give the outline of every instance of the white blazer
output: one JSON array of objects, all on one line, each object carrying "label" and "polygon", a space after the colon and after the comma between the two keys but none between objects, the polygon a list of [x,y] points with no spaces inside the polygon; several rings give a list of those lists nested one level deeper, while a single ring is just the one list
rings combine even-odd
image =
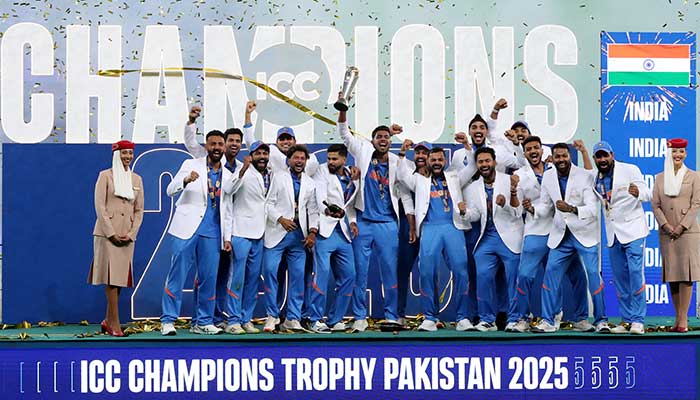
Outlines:
[{"label": "white blazer", "polygon": [[[615,236],[620,243],[626,244],[638,239],[648,236],[649,232],[642,203],[651,200],[651,192],[647,186],[639,168],[634,165],[615,160],[614,164],[611,200],[607,210],[603,207],[603,212],[605,220],[605,227],[608,247],[613,246]],[[639,194],[637,198],[629,194],[628,189],[632,182],[639,188]],[[605,203],[596,189],[594,193],[598,196],[602,206]],[[593,170],[594,182],[597,175],[597,170]]]},{"label": "white blazer", "polygon": [[[171,197],[181,194],[176,203],[176,208],[168,232],[174,236],[186,240],[192,237],[199,227],[208,206],[207,163],[206,157],[202,158],[190,159],[184,161],[176,175],[167,187],[166,192]],[[229,222],[231,214],[231,199],[230,195],[222,191],[220,202],[221,249],[225,241],[229,241],[231,235]],[[199,174],[198,179],[184,186],[184,180],[193,170]],[[222,183],[231,180],[231,174],[222,164]]]},{"label": "white blazer", "polygon": [[[371,142],[365,139],[356,137],[351,134],[347,121],[344,123],[337,123],[337,129],[340,136],[355,160],[355,165],[360,169],[359,192],[355,201],[355,207],[357,210],[364,211],[364,197],[365,177],[371,163],[373,153],[375,149]],[[396,178],[399,162],[399,157],[392,153],[388,153],[388,166],[389,182],[391,197],[394,213],[398,224],[399,218],[399,209],[398,205],[399,199],[402,199],[404,206],[411,201],[411,197],[410,193],[406,193],[402,185],[398,184]]]},{"label": "white blazer", "polygon": [[578,214],[560,212],[555,206],[556,200],[562,200],[561,196],[556,167],[546,171],[543,176],[541,197],[535,209],[535,218],[547,217],[554,209],[554,215],[548,239],[548,247],[552,249],[557,247],[563,238],[567,227],[578,241],[584,246],[589,247],[599,244],[599,217],[598,200],[594,192],[594,182],[593,175],[589,172],[572,164],[569,175],[564,200],[569,204],[578,208]]},{"label": "white blazer", "polygon": [[[510,176],[500,172],[496,172],[496,176],[493,187],[493,221],[499,235],[508,249],[514,253],[519,254],[522,249],[523,231],[522,208],[520,204],[516,209],[510,205]],[[481,226],[480,234],[475,247],[479,244],[485,230],[488,214],[486,193],[482,176],[479,179],[469,184],[465,190],[465,197],[467,200],[467,216],[470,221],[481,221]],[[506,199],[506,203],[503,208],[495,204],[496,199],[498,195],[503,195]]]},{"label": "white blazer", "polygon": [[[288,232],[282,226],[277,220],[281,217],[294,220],[294,186],[291,174],[288,170],[280,170],[275,173],[270,186],[266,207],[267,213],[267,221],[265,229],[264,244],[265,248],[271,248],[279,244]],[[310,228],[318,229],[319,221],[319,213],[315,190],[315,183],[306,173],[302,172],[299,192],[298,211],[299,225],[305,238]]]},{"label": "white blazer", "polygon": [[[330,237],[337,224],[340,223],[341,229],[348,241],[352,241],[348,221],[355,221],[356,218],[354,204],[359,187],[359,180],[354,180],[355,190],[349,200],[345,202],[342,186],[336,175],[329,172],[327,163],[325,163],[320,165],[317,172],[313,178],[316,188],[316,197],[319,210],[319,234],[325,238]],[[340,206],[345,210],[347,218],[338,219],[325,215],[325,205],[323,205],[323,201]],[[349,170],[345,172],[349,175]]]},{"label": "white blazer", "polygon": [[[251,163],[241,179],[238,172],[231,174],[233,177],[224,183],[224,191],[233,196],[233,206],[232,219],[228,222],[232,225],[229,230],[233,236],[251,239],[258,239],[262,238],[265,230],[266,222],[266,209],[265,205],[269,192],[265,194],[264,182],[262,174],[256,170]],[[272,175],[270,178],[270,185],[274,175],[268,169],[268,173]]]},{"label": "white blazer", "polygon": [[[514,174],[520,178],[518,186],[518,197],[521,202],[526,198],[531,200],[534,207],[537,211],[540,200],[541,194],[541,186],[529,164],[517,170]],[[545,212],[538,218],[531,214],[525,210],[522,212],[526,215],[524,229],[524,236],[532,235],[543,236],[548,235],[550,231],[554,212],[551,208],[548,213]]]},{"label": "white blazer", "polygon": [[[275,144],[270,145],[269,162],[269,167],[274,171],[286,170],[288,168],[287,159],[287,155],[282,152]],[[314,154],[310,153],[305,169],[305,172],[308,176],[313,177],[318,169],[319,164],[317,158]],[[253,127],[243,129],[244,135],[243,140],[248,148],[249,148],[255,140],[254,131]]]},{"label": "white blazer", "polygon": [[[398,177],[402,184],[416,195],[414,200],[416,221],[416,232],[419,237],[420,235],[422,224],[427,214],[430,205],[431,179],[418,173],[414,173],[414,165],[411,161],[404,158],[399,165]],[[468,222],[466,214],[463,217],[459,212],[458,204],[463,201],[462,188],[463,184],[460,181],[458,174],[454,171],[445,171],[445,177],[452,204],[453,219],[453,223],[456,228],[462,230],[470,230],[472,225]]]}]

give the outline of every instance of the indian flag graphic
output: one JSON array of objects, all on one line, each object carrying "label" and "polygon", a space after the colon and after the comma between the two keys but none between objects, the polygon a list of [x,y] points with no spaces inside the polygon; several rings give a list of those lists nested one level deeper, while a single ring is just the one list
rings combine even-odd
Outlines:
[{"label": "indian flag graphic", "polygon": [[677,44],[608,44],[608,62],[607,69],[608,85],[647,86],[690,86],[690,45]]}]

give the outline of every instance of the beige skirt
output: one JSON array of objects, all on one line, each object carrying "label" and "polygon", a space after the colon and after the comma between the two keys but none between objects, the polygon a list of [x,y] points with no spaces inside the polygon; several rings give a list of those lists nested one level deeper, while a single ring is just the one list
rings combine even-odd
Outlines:
[{"label": "beige skirt", "polygon": [[94,258],[90,270],[88,278],[88,283],[95,285],[101,285],[105,284],[120,287],[133,287],[133,273],[132,264],[134,249],[134,242],[130,242],[127,246],[118,247],[111,243],[107,238],[100,236],[94,236]]},{"label": "beige skirt", "polygon": [[667,234],[660,233],[659,237],[659,241],[662,258],[663,273],[662,278],[662,282],[695,282],[700,281],[700,233],[690,233],[686,232],[677,239],[672,241]]}]

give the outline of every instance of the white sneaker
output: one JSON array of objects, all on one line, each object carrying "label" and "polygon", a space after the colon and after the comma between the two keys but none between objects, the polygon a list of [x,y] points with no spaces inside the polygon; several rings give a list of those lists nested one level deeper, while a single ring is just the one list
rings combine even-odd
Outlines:
[{"label": "white sneaker", "polygon": [[249,321],[243,324],[242,327],[245,331],[247,333],[251,334],[255,334],[260,333],[260,329],[256,328],[253,324],[253,323]]},{"label": "white sneaker", "polygon": [[226,329],[227,323],[223,321],[216,323],[215,326],[223,330],[225,330]]},{"label": "white sneaker", "polygon": [[561,322],[563,318],[563,310],[559,312],[554,316],[554,325],[558,331],[560,328]]},{"label": "white sneaker", "polygon": [[341,321],[335,324],[331,327],[331,331],[334,332],[344,332],[347,328],[346,324]]},{"label": "white sneaker", "polygon": [[476,329],[475,328],[472,323],[468,318],[465,318],[458,321],[456,328],[457,331],[473,331]]},{"label": "white sneaker", "polygon": [[573,330],[579,332],[591,332],[595,330],[595,327],[586,319],[573,323]]},{"label": "white sneaker", "polygon": [[497,331],[498,328],[495,324],[486,322],[484,321],[480,321],[475,327],[475,329],[481,332],[488,332]]},{"label": "white sneaker", "polygon": [[397,322],[402,326],[405,326],[407,323],[407,321],[405,317],[400,317]]},{"label": "white sneaker", "polygon": [[431,320],[425,319],[418,328],[419,331],[426,331],[433,332],[438,330],[436,322]]},{"label": "white sneaker", "polygon": [[644,324],[642,323],[635,322],[631,324],[629,333],[637,335],[642,335],[645,333]]},{"label": "white sneaker", "polygon": [[558,330],[555,325],[550,324],[550,323],[543,319],[535,326],[531,329],[532,332],[539,333],[553,333],[557,331]]},{"label": "white sneaker", "polygon": [[268,316],[265,323],[263,330],[265,332],[272,332],[275,330],[276,324],[277,326],[280,322],[279,318],[271,317],[273,316]]},{"label": "white sneaker", "polygon": [[293,332],[300,331],[304,331],[304,328],[303,328],[298,320],[285,320],[285,322],[281,324],[282,328],[288,331],[295,331]]},{"label": "white sneaker", "polygon": [[164,336],[175,336],[177,333],[173,323],[162,323],[161,330],[161,334]]},{"label": "white sneaker", "polygon": [[360,320],[355,320],[351,328],[353,330],[351,331],[360,332],[364,332],[368,327],[368,323],[366,319],[358,319]]},{"label": "white sneaker", "polygon": [[595,330],[598,333],[609,333],[612,331],[611,330],[607,322],[608,321],[604,321],[600,322],[596,325]]},{"label": "white sneaker", "polygon": [[216,335],[222,333],[221,329],[212,324],[207,324],[209,325],[196,325],[191,327],[190,332],[190,333],[206,335]]},{"label": "white sneaker", "polygon": [[622,323],[610,329],[610,332],[614,334],[624,334],[628,333],[628,331]]},{"label": "white sneaker", "polygon": [[530,330],[530,326],[527,320],[522,319],[518,321],[512,329],[512,332],[525,333],[529,331]]},{"label": "white sneaker", "polygon": [[330,328],[324,323],[320,321],[316,321],[316,322],[312,324],[311,329],[313,332],[318,333],[327,334],[331,333]]},{"label": "white sneaker", "polygon": [[229,334],[238,335],[245,334],[246,332],[241,326],[241,324],[237,323],[233,324],[227,324],[224,329],[224,332]]}]

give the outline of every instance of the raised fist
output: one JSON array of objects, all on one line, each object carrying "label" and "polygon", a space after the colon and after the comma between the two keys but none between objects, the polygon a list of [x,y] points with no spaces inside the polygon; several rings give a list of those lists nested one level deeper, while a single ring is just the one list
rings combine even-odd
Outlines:
[{"label": "raised fist", "polygon": [[403,132],[403,128],[400,125],[396,124],[392,124],[390,127],[390,135],[392,136],[400,134]]},{"label": "raised fist", "polygon": [[508,104],[506,100],[507,99],[501,98],[494,104],[494,109],[499,111],[508,107]]},{"label": "raised fist", "polygon": [[189,114],[189,123],[195,123],[196,119],[200,116],[202,110],[200,106],[193,106],[190,111]]}]

